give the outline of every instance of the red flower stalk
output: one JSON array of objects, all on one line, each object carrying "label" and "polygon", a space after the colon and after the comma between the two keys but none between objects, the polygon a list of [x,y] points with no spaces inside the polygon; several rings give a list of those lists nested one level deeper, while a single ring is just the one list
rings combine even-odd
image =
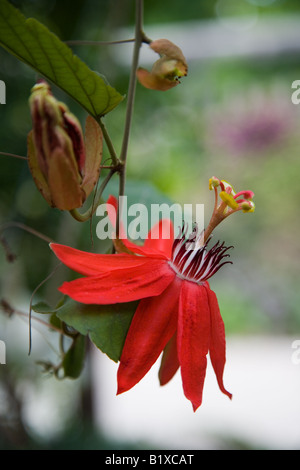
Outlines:
[{"label": "red flower stalk", "polygon": [[216,296],[209,286],[208,279],[229,261],[225,260],[229,248],[218,242],[209,250],[207,246],[209,241],[203,242],[203,234],[197,235],[192,242],[186,235],[185,230],[178,239],[156,239],[157,231],[165,229],[173,223],[169,220],[163,220],[151,229],[143,247],[139,246],[125,239],[121,241],[131,253],[119,253],[111,255],[86,253],[66,246],[51,244],[54,253],[66,266],[86,276],[61,285],[60,291],[79,302],[89,304],[112,304],[140,300],[129,329],[121,356],[118,372],[118,394],[129,390],[142,379],[163,352],[159,374],[160,384],[164,385],[172,378],[180,366],[184,393],[191,402],[194,411],[201,405],[208,353],[221,391],[231,399],[231,395],[225,388],[223,382],[223,374],[225,363],[225,331]]}]

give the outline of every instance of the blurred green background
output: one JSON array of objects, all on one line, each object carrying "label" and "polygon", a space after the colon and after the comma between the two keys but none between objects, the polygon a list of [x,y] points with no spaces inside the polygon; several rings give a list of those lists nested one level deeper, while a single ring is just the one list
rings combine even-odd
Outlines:
[{"label": "blurred green background", "polygon": [[[281,334],[300,335],[299,290],[299,231],[300,117],[298,107],[291,102],[291,83],[300,78],[300,37],[292,34],[300,20],[300,5],[298,1],[262,0],[217,1],[145,0],[145,32],[149,35],[157,30],[158,37],[165,37],[166,30],[183,50],[189,62],[189,73],[179,86],[165,93],[144,90],[138,83],[128,159],[128,195],[140,194],[140,203],[146,198],[166,198],[181,203],[204,203],[207,223],[213,206],[213,194],[208,189],[208,179],[213,175],[229,181],[237,191],[249,189],[254,190],[256,209],[254,214],[239,213],[226,220],[213,236],[235,246],[230,256],[235,264],[220,271],[210,284],[217,293],[228,335]],[[18,394],[18,386],[33,381],[39,386],[41,372],[33,360],[26,358],[26,340],[21,346],[7,341],[7,353],[10,357],[9,365],[0,368],[0,448],[70,448],[80,441],[83,447],[107,448],[126,447],[126,443],[114,443],[101,436],[90,437],[89,416],[84,400],[89,394],[87,375],[69,387],[70,401],[63,406],[59,445],[55,435],[40,441],[22,411],[22,395]],[[45,24],[62,39],[111,40],[124,34],[132,38],[134,23],[134,0],[62,0],[12,1],[27,16],[33,16]],[[15,221],[25,224],[60,242],[87,250],[91,248],[89,224],[79,225],[70,216],[48,208],[32,181],[26,162],[0,155],[0,223]],[[0,276],[1,296],[15,307],[26,310],[32,291],[49,273],[56,263],[44,242],[17,228],[11,228],[5,232],[5,239],[17,257],[14,263],[7,263],[3,249],[0,253]],[[0,79],[6,83],[6,105],[0,105],[0,151],[26,155],[26,137],[31,127],[28,98],[36,73],[0,48]],[[73,50],[93,69],[104,74],[112,86],[123,94],[127,92],[131,46],[72,46]],[[126,99],[105,120],[116,147],[120,150],[126,103]],[[72,439],[61,438],[62,432],[72,424],[74,407],[87,417],[87,428]],[[56,288],[69,273],[62,268],[57,276],[40,289],[37,296],[56,302]],[[13,326],[17,339],[18,324],[3,315],[0,319],[0,339],[6,340]],[[85,114],[59,90],[54,89],[56,96],[66,102],[84,123]],[[48,346],[44,339],[36,350],[43,355]],[[140,64],[151,67],[143,53],[147,47],[143,46]],[[93,224],[95,251],[104,249],[96,238]],[[257,39],[255,27],[259,28],[261,43]]]}]

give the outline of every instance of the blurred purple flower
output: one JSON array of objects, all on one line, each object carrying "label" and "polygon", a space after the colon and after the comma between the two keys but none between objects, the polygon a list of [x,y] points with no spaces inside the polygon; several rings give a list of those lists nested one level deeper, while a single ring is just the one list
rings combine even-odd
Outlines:
[{"label": "blurred purple flower", "polygon": [[271,96],[265,97],[260,93],[254,93],[246,97],[242,97],[227,104],[220,109],[209,112],[208,121],[208,142],[209,147],[219,147],[226,151],[237,155],[253,153],[261,153],[266,152],[272,148],[277,147],[285,142],[287,138],[291,136],[295,128],[294,124],[295,110],[291,108],[289,101],[280,96]]}]

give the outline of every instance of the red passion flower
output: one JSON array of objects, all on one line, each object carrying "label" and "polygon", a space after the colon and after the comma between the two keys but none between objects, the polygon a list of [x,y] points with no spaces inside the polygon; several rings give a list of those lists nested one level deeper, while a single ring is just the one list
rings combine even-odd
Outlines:
[{"label": "red passion flower", "polygon": [[[216,296],[209,286],[208,279],[229,261],[225,260],[229,248],[218,242],[208,250],[208,241],[203,243],[203,235],[197,236],[192,244],[184,229],[179,237],[174,240],[174,233],[172,221],[164,219],[151,229],[143,246],[139,246],[125,239],[121,240],[131,253],[101,254],[88,253],[70,247],[52,243],[51,248],[59,259],[71,269],[85,276],[62,285],[59,290],[79,302],[87,304],[113,304],[140,300],[129,329],[122,352],[117,376],[118,382],[118,395],[130,389],[142,379],[163,352],[159,374],[160,385],[167,384],[180,367],[184,394],[191,401],[194,411],[201,405],[208,353],[221,391],[231,399],[231,395],[225,388],[223,382],[223,374],[225,363],[225,331]],[[167,229],[171,229],[171,236],[167,239],[156,235]]]}]

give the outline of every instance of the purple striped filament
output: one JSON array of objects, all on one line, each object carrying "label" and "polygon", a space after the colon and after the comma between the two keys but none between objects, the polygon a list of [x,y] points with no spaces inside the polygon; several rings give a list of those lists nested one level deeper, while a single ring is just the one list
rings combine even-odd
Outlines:
[{"label": "purple striped filament", "polygon": [[207,246],[210,240],[210,238],[203,244],[203,232],[198,235],[197,228],[188,239],[186,236],[186,230],[182,229],[182,234],[177,238],[174,241],[172,249],[172,257],[169,263],[172,268],[180,278],[197,283],[202,284],[215,274],[220,268],[226,264],[232,264],[232,262],[224,259],[229,257],[228,250],[232,248],[232,246],[226,247],[224,243],[217,242],[212,248],[208,249]]}]

